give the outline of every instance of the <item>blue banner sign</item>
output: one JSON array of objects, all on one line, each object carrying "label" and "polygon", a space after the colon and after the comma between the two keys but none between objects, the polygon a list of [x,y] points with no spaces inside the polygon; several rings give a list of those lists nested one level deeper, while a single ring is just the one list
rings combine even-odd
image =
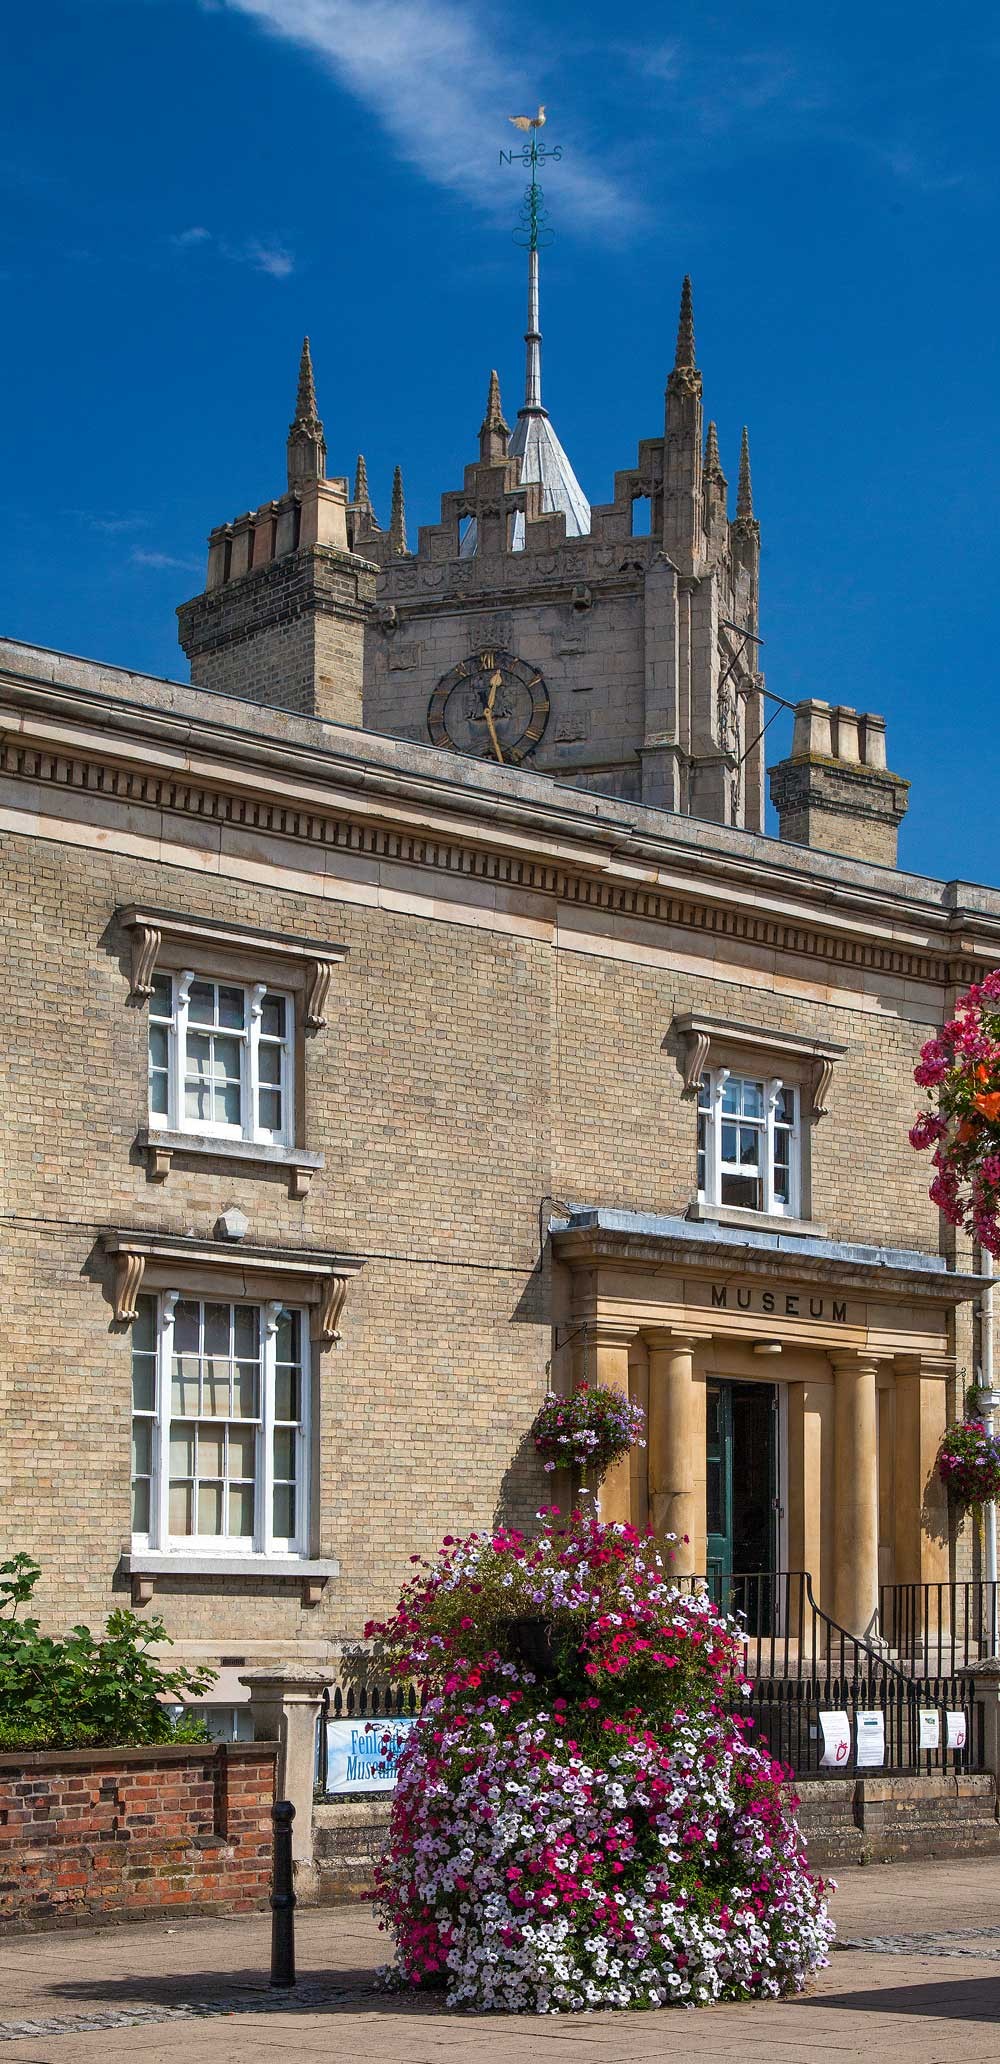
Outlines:
[{"label": "blue banner sign", "polygon": [[398,1761],[414,1720],[410,1718],[390,1718],[368,1721],[363,1719],[327,1721],[327,1795],[392,1791],[395,1785]]}]

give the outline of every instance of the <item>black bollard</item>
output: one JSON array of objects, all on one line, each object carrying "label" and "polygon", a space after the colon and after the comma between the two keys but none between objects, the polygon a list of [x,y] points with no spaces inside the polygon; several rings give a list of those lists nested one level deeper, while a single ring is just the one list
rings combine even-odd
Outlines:
[{"label": "black bollard", "polygon": [[270,1983],[272,1988],[292,1988],[295,1984],[294,1910],[297,1902],[293,1882],[292,1841],[292,1825],[295,1815],[295,1806],[289,1800],[275,1802],[272,1808],[272,1819],[274,1830],[272,1884],[270,1903],[272,1914],[272,1933]]}]

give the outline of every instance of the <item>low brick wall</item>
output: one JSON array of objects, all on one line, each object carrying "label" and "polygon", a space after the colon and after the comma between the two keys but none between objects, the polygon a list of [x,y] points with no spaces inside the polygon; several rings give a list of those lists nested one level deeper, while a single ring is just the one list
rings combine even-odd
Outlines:
[{"label": "low brick wall", "polygon": [[935,1773],[905,1776],[874,1772],[863,1776],[796,1780],[792,1787],[800,1800],[797,1816],[811,1864],[823,1870],[845,1865],[976,1854],[1000,1854],[996,1783],[990,1773]]},{"label": "low brick wall", "polygon": [[266,1904],[269,1895],[276,1743],[252,1743],[0,1754],[0,1934],[27,1928],[149,1918],[171,1908],[196,1913],[250,1911]]}]

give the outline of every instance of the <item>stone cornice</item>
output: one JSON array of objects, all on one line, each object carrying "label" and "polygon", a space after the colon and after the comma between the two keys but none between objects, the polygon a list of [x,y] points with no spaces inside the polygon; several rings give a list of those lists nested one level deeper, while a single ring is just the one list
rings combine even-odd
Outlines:
[{"label": "stone cornice", "polygon": [[594,1211],[577,1214],[568,1222],[554,1222],[549,1229],[556,1258],[576,1269],[590,1270],[605,1265],[619,1269],[673,1269],[687,1276],[708,1276],[717,1279],[758,1277],[770,1285],[782,1267],[799,1282],[828,1283],[890,1302],[900,1299],[953,1306],[979,1297],[987,1279],[973,1274],[952,1272],[934,1258],[901,1250],[877,1250],[841,1243],[818,1243],[774,1233],[752,1237],[735,1233],[706,1237],[699,1228],[680,1221],[614,1212]]},{"label": "stone cornice", "polygon": [[965,983],[1000,956],[1000,899],[966,884],[947,885],[853,865],[769,840],[613,802],[514,770],[492,770],[380,736],[302,721],[264,710],[256,727],[221,720],[244,708],[229,698],[157,681],[160,705],[107,691],[111,670],[94,669],[103,690],[8,673],[0,678],[0,772],[52,792],[55,815],[60,791],[77,790],[183,817],[271,833],[275,836],[539,895],[549,901],[839,965],[939,983]]}]

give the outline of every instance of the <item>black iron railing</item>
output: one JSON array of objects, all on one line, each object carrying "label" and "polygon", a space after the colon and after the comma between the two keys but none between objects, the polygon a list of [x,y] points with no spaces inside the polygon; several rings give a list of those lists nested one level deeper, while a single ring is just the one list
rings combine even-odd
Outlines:
[{"label": "black iron railing", "polygon": [[1000,1630],[1000,1586],[995,1582],[971,1580],[884,1585],[880,1592],[880,1624],[883,1635],[899,1665],[911,1674],[938,1676],[971,1667],[997,1653]]},{"label": "black iron railing", "polygon": [[[884,1733],[884,1770],[906,1772],[983,1768],[983,1705],[976,1701],[974,1679],[954,1675],[960,1664],[949,1658],[917,1679],[879,1637],[867,1638],[848,1632],[816,1603],[809,1573],[763,1572],[700,1580],[721,1608],[741,1621],[745,1644],[745,1671],[753,1686],[748,1709],[775,1754],[798,1774],[827,1774],[820,1761],[823,1751],[822,1712],[843,1712],[850,1720],[851,1752],[843,1768],[855,1773],[858,1713],[881,1713]],[[921,1748],[921,1712],[937,1714],[939,1747]],[[949,1745],[947,1713],[965,1715],[965,1746]]]}]

